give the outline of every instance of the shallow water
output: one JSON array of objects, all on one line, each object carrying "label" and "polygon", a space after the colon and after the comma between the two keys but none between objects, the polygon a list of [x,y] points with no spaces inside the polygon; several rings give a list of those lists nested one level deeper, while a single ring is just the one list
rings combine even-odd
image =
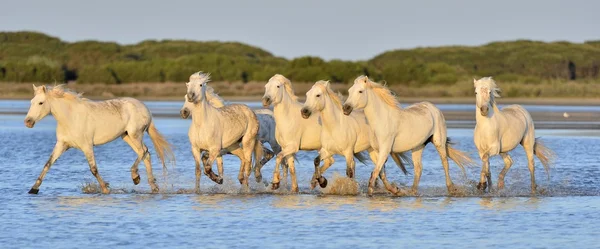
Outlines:
[{"label": "shallow water", "polygon": [[[537,159],[536,176],[540,194],[532,197],[529,192],[529,173],[523,151],[519,148],[513,152],[514,165],[506,178],[507,189],[493,194],[481,194],[474,190],[480,167],[467,168],[467,179],[463,178],[458,167],[451,163],[451,177],[463,191],[463,197],[448,197],[439,157],[430,144],[425,151],[419,196],[393,197],[380,189],[372,199],[365,196],[367,179],[372,165],[357,165],[357,184],[344,178],[345,166],[343,159],[336,156],[336,162],[326,174],[330,184],[325,190],[310,190],[309,183],[313,169],[312,162],[315,152],[300,152],[296,163],[301,194],[290,194],[285,190],[271,191],[266,185],[271,179],[274,161],[269,162],[263,169],[264,183],[252,182],[250,191],[244,191],[236,181],[239,159],[225,155],[225,184],[217,185],[203,176],[200,195],[193,194],[194,178],[194,165],[187,136],[190,120],[170,119],[156,119],[157,126],[175,146],[177,165],[170,170],[167,186],[149,140],[144,138],[153,155],[153,169],[161,187],[162,194],[150,194],[144,167],[140,166],[141,184],[133,186],[129,169],[136,156],[125,143],[120,140],[95,148],[99,172],[110,184],[113,195],[85,194],[81,186],[95,182],[81,151],[69,150],[61,157],[48,173],[38,195],[27,194],[51,152],[55,139],[55,121],[50,117],[38,122],[33,130],[22,125],[23,115],[0,115],[0,207],[0,244],[2,248],[40,247],[45,248],[72,247],[166,247],[172,248],[211,247],[414,247],[424,248],[493,247],[587,248],[596,247],[600,224],[600,135],[593,131],[555,130],[539,130],[536,136],[542,136],[547,146],[557,151],[557,159],[549,180]],[[475,156],[476,150],[472,142],[472,130],[452,129],[448,132],[460,148]],[[413,175],[403,176],[390,160],[387,176],[401,188],[410,188]],[[491,163],[494,181],[503,165],[501,158],[494,158]],[[349,195],[333,195],[327,193],[340,191]]]}]

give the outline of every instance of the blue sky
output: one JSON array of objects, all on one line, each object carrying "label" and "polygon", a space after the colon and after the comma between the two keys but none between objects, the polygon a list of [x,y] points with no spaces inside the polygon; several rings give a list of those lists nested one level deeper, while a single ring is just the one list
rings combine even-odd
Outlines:
[{"label": "blue sky", "polygon": [[257,46],[283,57],[290,58],[312,54],[327,59],[363,60],[391,49],[446,45],[480,45],[491,41],[525,39],[548,41],[565,40],[575,42],[600,39],[600,1],[582,0],[559,1],[555,0],[537,1],[517,0],[489,1],[482,0],[446,1],[389,1],[321,0],[289,1],[279,0],[235,1],[225,0],[203,1],[181,0],[161,1],[113,0],[93,1],[65,0],[45,1],[39,0],[25,1],[3,1],[0,19],[0,31],[28,30],[44,32],[68,41],[74,41],[91,39],[131,44],[147,39],[176,39],[237,41]]}]

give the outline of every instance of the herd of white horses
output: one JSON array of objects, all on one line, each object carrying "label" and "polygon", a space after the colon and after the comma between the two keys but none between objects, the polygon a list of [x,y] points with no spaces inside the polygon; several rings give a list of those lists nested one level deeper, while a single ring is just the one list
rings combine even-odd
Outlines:
[{"label": "herd of white horses", "polygon": [[[283,169],[284,179],[291,175],[291,192],[298,192],[295,164],[295,156],[298,151],[319,151],[314,161],[314,172],[310,187],[326,187],[327,179],[322,175],[334,162],[333,154],[344,156],[347,165],[346,174],[348,178],[355,178],[355,159],[366,164],[366,153],[374,165],[368,184],[368,194],[372,196],[377,179],[381,180],[387,190],[393,194],[398,194],[402,191],[387,180],[384,166],[389,156],[406,175],[406,165],[414,165],[414,181],[410,192],[416,195],[422,171],[422,155],[425,145],[432,143],[439,154],[445,173],[446,185],[450,195],[457,190],[450,177],[448,157],[458,165],[465,174],[464,166],[474,164],[468,154],[455,148],[447,136],[446,122],[441,111],[430,102],[420,102],[402,109],[396,97],[386,86],[371,80],[366,76],[356,78],[344,103],[341,96],[332,90],[328,81],[317,81],[306,94],[305,104],[299,103],[289,79],[277,73],[266,84],[262,103],[265,108],[272,106],[273,110],[268,109],[252,110],[244,104],[226,104],[208,84],[210,77],[208,73],[198,72],[190,75],[181,116],[192,119],[188,134],[195,163],[195,191],[199,193],[202,170],[212,181],[221,184],[223,180],[223,155],[233,154],[241,160],[238,178],[241,184],[247,187],[253,167],[256,181],[262,181],[261,167],[275,156],[275,164],[271,188],[278,189],[282,180],[279,168]],[[165,172],[167,163],[175,160],[170,144],[156,129],[150,111],[142,102],[132,98],[121,98],[102,101],[91,101],[59,85],[34,87],[34,96],[24,122],[31,129],[36,122],[50,114],[57,120],[56,133],[57,142],[50,157],[29,193],[36,194],[51,165],[68,149],[76,148],[82,151],[88,161],[91,173],[95,176],[103,193],[108,194],[110,190],[98,172],[93,147],[110,142],[120,137],[135,151],[137,158],[131,168],[131,176],[135,185],[139,184],[138,164],[144,163],[152,193],[160,191],[154,178],[148,148],[143,142],[143,133],[148,132]],[[476,100],[476,126],[474,132],[474,141],[483,162],[478,189],[482,191],[493,189],[488,158],[499,154],[506,164],[499,175],[497,189],[503,189],[505,176],[514,162],[508,153],[521,144],[526,153],[531,179],[531,192],[536,193],[534,155],[540,160],[547,172],[554,154],[535,137],[534,125],[530,114],[521,106],[513,105],[498,109],[495,100],[500,90],[491,76],[474,81]],[[213,173],[212,166],[216,160],[218,174]],[[272,150],[266,148],[263,143],[268,143]]]}]

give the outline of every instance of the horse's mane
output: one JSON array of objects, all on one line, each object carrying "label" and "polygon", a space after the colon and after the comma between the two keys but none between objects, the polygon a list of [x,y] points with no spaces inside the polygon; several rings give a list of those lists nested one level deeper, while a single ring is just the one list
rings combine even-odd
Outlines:
[{"label": "horse's mane", "polygon": [[501,92],[501,90],[497,85],[494,79],[490,76],[491,77],[484,77],[478,80],[475,80],[474,85],[475,87],[479,87],[479,86],[488,88],[491,92],[494,97],[501,97],[499,93]]},{"label": "horse's mane", "polygon": [[72,90],[65,88],[65,84],[61,84],[59,85],[51,86],[47,86],[46,88],[46,92],[50,97],[57,98],[63,98],[69,100],[75,100],[88,101],[90,100],[86,98],[82,98],[82,93],[78,93]]},{"label": "horse's mane", "polygon": [[277,80],[283,83],[284,84],[284,88],[285,90],[293,101],[297,101],[298,99],[298,98],[295,94],[291,84],[291,81],[284,76],[280,74],[277,74],[275,75],[269,79],[269,81],[273,80]]},{"label": "horse's mane", "polygon": [[215,92],[213,88],[207,85],[206,86],[206,96],[209,103],[214,107],[219,108],[225,106],[225,101],[217,94]]},{"label": "horse's mane", "polygon": [[375,94],[385,103],[391,107],[398,109],[400,109],[400,104],[395,95],[395,94],[390,91],[386,86],[376,82],[372,81],[366,76],[360,76],[355,80],[360,81],[364,81],[367,87],[367,88],[372,89]]},{"label": "horse's mane", "polygon": [[201,71],[200,71],[193,74],[189,77],[189,82],[192,83],[205,83],[210,81],[210,73],[204,73]]},{"label": "horse's mane", "polygon": [[342,94],[336,93],[330,88],[330,84],[329,81],[324,81],[322,80],[315,83],[315,85],[319,87],[325,92],[326,92],[329,97],[331,98],[335,105],[341,109],[342,107],[342,102],[343,96],[340,95]]}]

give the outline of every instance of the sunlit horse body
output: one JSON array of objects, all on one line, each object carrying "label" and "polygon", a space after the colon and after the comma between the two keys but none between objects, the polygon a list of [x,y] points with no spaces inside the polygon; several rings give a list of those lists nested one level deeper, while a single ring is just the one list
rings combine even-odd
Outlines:
[{"label": "sunlit horse body", "polygon": [[[343,115],[341,97],[332,91],[328,81],[318,81],[313,86],[306,94],[307,98],[301,112],[303,118],[308,118],[312,115],[319,115],[321,120],[322,127],[321,132],[321,148],[319,152],[319,158],[322,160],[330,158],[335,154],[341,155],[345,158],[349,175],[354,175],[355,167],[354,155],[357,153],[367,150],[372,161],[376,163],[378,152],[370,145],[375,143],[373,133],[369,125],[363,112],[357,110],[348,115]],[[386,188],[393,193],[397,193],[399,191],[387,181],[384,167],[379,174]],[[315,163],[315,174],[313,177],[312,186],[314,187],[317,181],[323,183],[322,175],[326,169],[319,169]],[[402,171],[406,174],[406,170],[400,158],[405,156],[390,153]]]},{"label": "sunlit horse body", "polygon": [[[257,117],[259,124],[259,130],[257,136],[258,141],[262,144],[269,143],[273,151],[266,148],[264,146],[255,150],[255,162],[254,169],[256,181],[259,182],[262,180],[261,169],[269,160],[280,152],[281,148],[277,143],[275,137],[275,122],[273,112],[268,109],[259,109],[254,111]],[[220,96],[215,93],[213,88],[207,85],[206,97],[210,104],[217,108],[225,107],[225,101]],[[188,101],[187,95],[185,95],[185,100],[182,108],[180,114],[182,118],[187,119],[195,106],[193,103]],[[203,161],[207,160],[208,154],[203,154]],[[241,154],[237,153],[236,156],[241,159]]]},{"label": "sunlit horse body", "polygon": [[535,132],[533,120],[528,112],[521,105],[513,105],[507,106],[499,110],[494,99],[501,96],[499,94],[500,90],[497,86],[495,81],[490,77],[485,77],[478,80],[474,80],[474,84],[476,96],[476,124],[474,132],[474,142],[478,150],[480,158],[483,162],[478,189],[485,190],[488,186],[491,190],[492,186],[491,174],[489,167],[489,158],[496,155],[501,155],[505,164],[505,166],[499,175],[498,184],[499,189],[504,188],[504,177],[514,162],[508,152],[514,149],[520,144],[523,146],[527,157],[531,180],[531,191],[535,194],[536,187],[535,180],[534,155],[538,157],[549,175],[550,162],[554,155],[552,151],[543,145],[540,140],[535,138]]},{"label": "sunlit horse body", "polygon": [[[218,183],[222,183],[223,169],[223,163],[221,155],[222,149],[226,149],[234,154],[239,153],[241,156],[241,164],[238,176],[240,183],[247,186],[251,168],[252,160],[252,153],[256,149],[257,141],[256,137],[258,132],[259,126],[257,118],[254,112],[246,105],[236,104],[229,105],[219,108],[212,106],[207,99],[207,84],[210,79],[210,75],[200,72],[190,75],[190,81],[186,83],[187,89],[187,100],[196,106],[192,110],[192,117],[193,121],[188,133],[192,149],[192,153],[196,163],[196,192],[199,192],[201,171],[200,170],[201,155],[203,151],[208,151],[208,157],[204,162],[204,173],[212,180]],[[212,169],[212,164],[216,159],[219,175],[215,175]]]},{"label": "sunlit horse body", "polygon": [[[290,81],[282,75],[277,74],[270,78],[268,82],[265,86],[265,93],[262,99],[263,106],[266,107],[272,104],[274,107],[274,112],[276,124],[276,139],[278,143],[282,148],[282,152],[277,155],[273,177],[273,189],[277,189],[280,183],[279,166],[284,159],[287,163],[291,178],[292,184],[291,191],[296,193],[298,189],[294,163],[295,155],[299,150],[319,150],[321,147],[320,137],[321,129],[317,115],[304,120],[300,114],[302,106],[297,100]],[[324,161],[324,168],[327,168],[335,161],[331,158]]]},{"label": "sunlit horse body", "polygon": [[54,162],[67,150],[71,148],[79,149],[84,153],[89,165],[91,173],[95,176],[104,194],[110,193],[107,185],[98,172],[93,147],[110,142],[120,137],[133,149],[138,156],[131,168],[132,181],[137,185],[140,181],[138,171],[138,164],[143,161],[147,170],[148,182],[153,192],[158,192],[159,190],[152,172],[151,162],[147,146],[143,142],[144,131],[148,133],[152,141],[165,171],[167,160],[174,160],[170,145],[155,127],[151,114],[143,103],[133,98],[122,98],[103,101],[91,101],[81,97],[77,94],[68,90],[64,89],[62,85],[51,87],[42,86],[38,87],[33,86],[35,96],[31,101],[31,105],[24,122],[27,127],[32,128],[36,122],[51,114],[57,121],[56,133],[57,141],[53,151],[37,180],[29,192],[31,194],[37,194],[40,186],[46,174]]},{"label": "sunlit horse body", "polygon": [[363,109],[377,142],[374,146],[379,152],[375,168],[369,182],[369,194],[372,194],[375,181],[385,162],[388,152],[404,152],[412,150],[412,158],[414,165],[414,177],[412,192],[417,192],[422,170],[422,164],[421,160],[424,147],[430,142],[434,144],[440,156],[445,173],[447,187],[449,192],[454,192],[455,188],[450,178],[448,156],[464,171],[463,165],[472,163],[471,159],[463,152],[453,148],[447,136],[445,120],[442,112],[429,102],[423,102],[412,105],[404,109],[400,107],[397,100],[387,87],[372,81],[366,76],[359,76],[349,90],[349,96],[344,105],[344,114],[348,115],[355,109]]}]

